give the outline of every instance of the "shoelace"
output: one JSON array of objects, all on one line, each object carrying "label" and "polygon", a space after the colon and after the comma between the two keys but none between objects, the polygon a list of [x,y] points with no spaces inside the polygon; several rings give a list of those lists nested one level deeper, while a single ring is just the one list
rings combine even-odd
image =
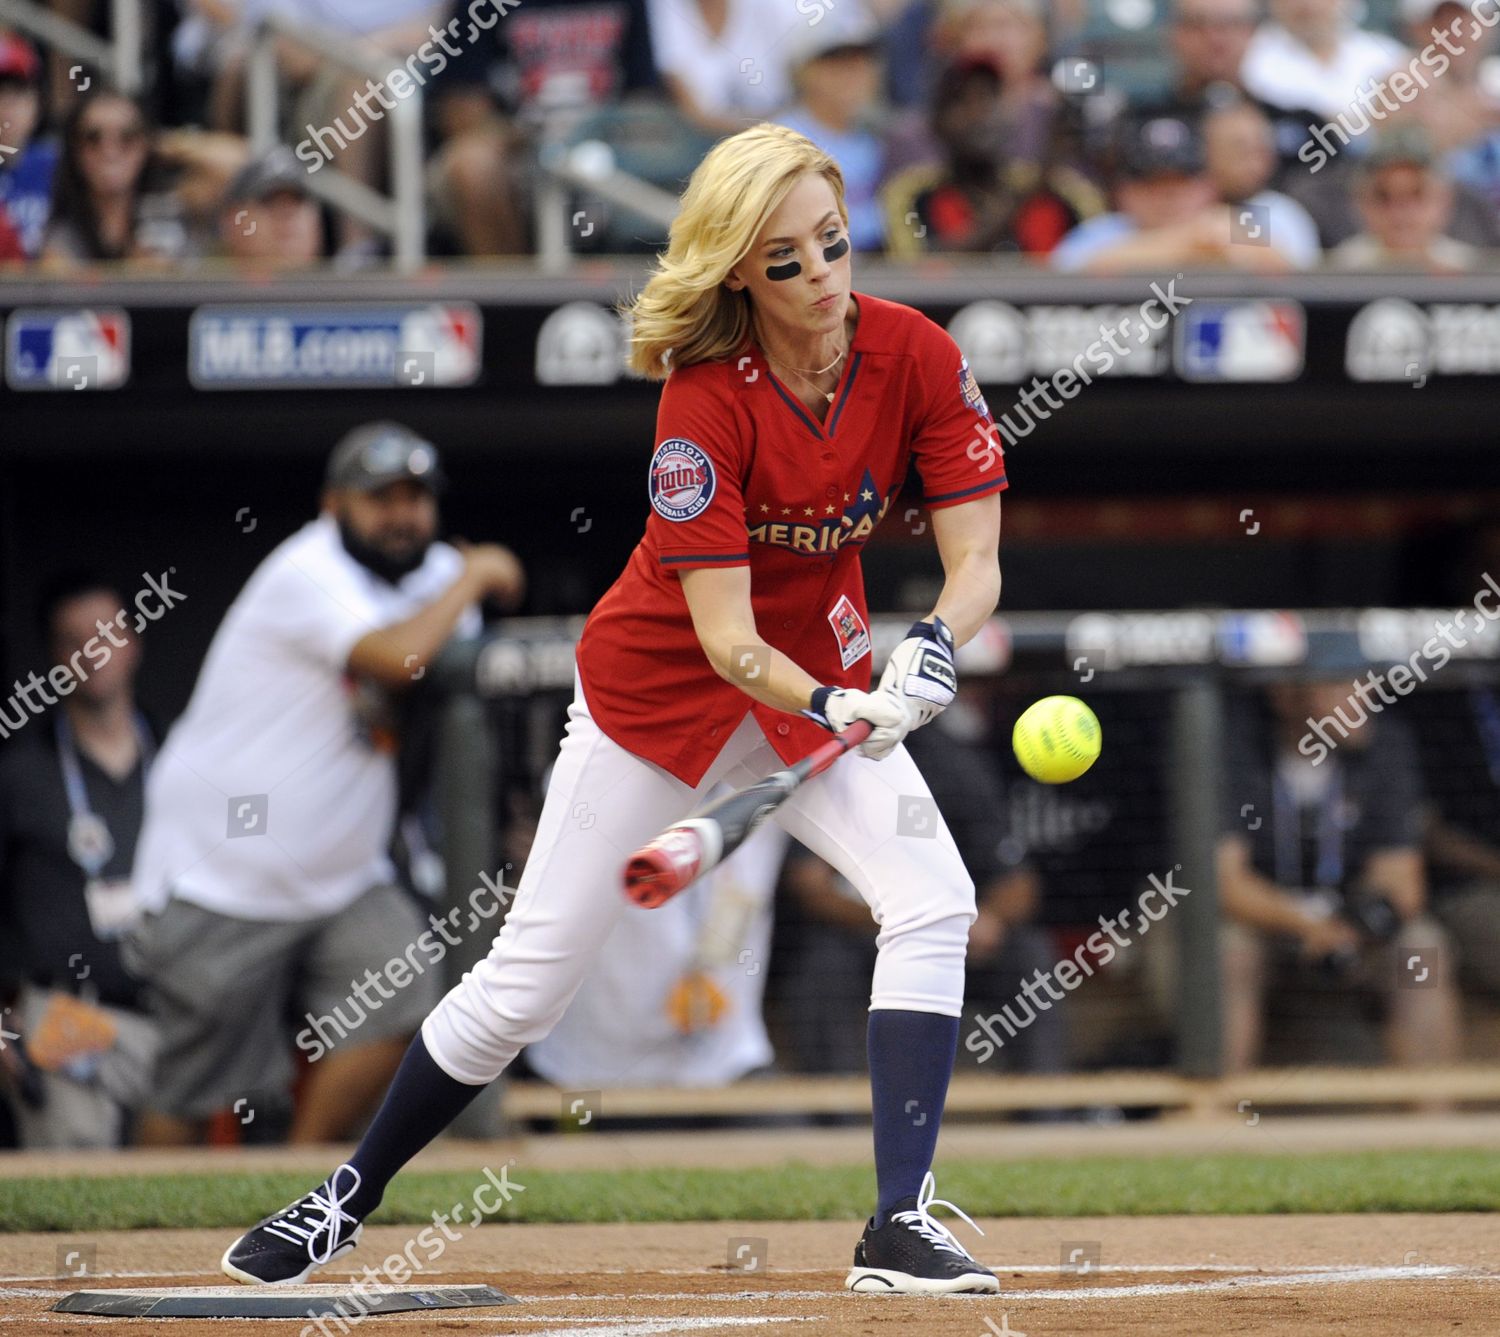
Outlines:
[{"label": "shoelace", "polygon": [[[352,1199],[360,1185],[360,1174],[348,1164],[339,1167],[325,1184],[305,1197],[283,1216],[265,1227],[266,1231],[295,1244],[304,1245],[311,1260],[321,1265],[328,1262],[339,1239],[341,1227],[346,1223],[357,1226],[358,1219],[343,1210],[343,1205]],[[346,1171],[353,1181],[346,1192],[339,1193],[339,1177]],[[319,1231],[327,1231],[327,1240],[322,1250],[314,1248]]]},{"label": "shoelace", "polygon": [[935,1176],[929,1171],[923,1179],[916,1208],[894,1213],[890,1220],[909,1226],[935,1247],[955,1254],[967,1260],[971,1257],[948,1228],[930,1215],[929,1209],[935,1206],[945,1207],[963,1220],[983,1237],[984,1233],[969,1216],[950,1202],[935,1197]]}]

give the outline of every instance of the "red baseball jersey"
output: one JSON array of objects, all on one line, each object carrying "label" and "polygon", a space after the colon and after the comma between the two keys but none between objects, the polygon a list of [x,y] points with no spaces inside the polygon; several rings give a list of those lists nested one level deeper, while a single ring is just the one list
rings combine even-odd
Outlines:
[{"label": "red baseball jersey", "polygon": [[896,499],[913,464],[922,484],[921,504],[934,510],[983,497],[1007,487],[998,431],[965,359],[947,332],[911,307],[856,293],[859,317],[841,382],[822,425],[771,371],[759,349],[747,342],[736,357],[677,368],[663,384],[648,480],[649,514],[646,530],[623,572],[589,617],[577,651],[585,700],[603,732],[622,746],[694,786],[749,710],[784,761],[792,762],[828,738],[811,720],[762,705],[716,674],[697,639],[678,573],[700,567],[750,566],[753,613],[758,634],[824,684],[869,690],[873,668],[859,551]]}]

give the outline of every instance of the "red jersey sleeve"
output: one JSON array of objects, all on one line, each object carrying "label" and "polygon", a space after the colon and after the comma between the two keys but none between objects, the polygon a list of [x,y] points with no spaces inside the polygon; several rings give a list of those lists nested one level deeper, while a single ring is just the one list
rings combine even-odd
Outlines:
[{"label": "red jersey sleeve", "polygon": [[912,441],[912,457],[923,484],[923,504],[930,509],[960,504],[1001,490],[1008,486],[999,432],[966,359],[947,332],[934,325],[920,365],[919,380],[925,391],[925,400]]},{"label": "red jersey sleeve", "polygon": [[749,565],[749,547],[742,492],[742,478],[746,464],[741,423],[721,383],[716,363],[675,370],[664,383],[657,416],[656,443],[648,473],[649,514],[646,534],[665,570]]}]

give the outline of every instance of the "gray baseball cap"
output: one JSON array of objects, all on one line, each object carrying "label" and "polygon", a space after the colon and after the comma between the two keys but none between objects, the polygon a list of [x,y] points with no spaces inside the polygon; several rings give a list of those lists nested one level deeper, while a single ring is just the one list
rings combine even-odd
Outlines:
[{"label": "gray baseball cap", "polygon": [[325,478],[326,486],[371,492],[398,481],[414,481],[437,495],[447,485],[437,450],[433,445],[403,425],[388,421],[377,421],[354,428],[339,441],[329,457]]},{"label": "gray baseball cap", "polygon": [[224,194],[224,204],[229,205],[249,201],[260,202],[279,192],[288,191],[308,197],[307,171],[298,161],[292,151],[283,145],[276,145],[267,151],[248,160],[234,176]]},{"label": "gray baseball cap", "polygon": [[1407,165],[1428,169],[1436,163],[1436,153],[1432,138],[1424,127],[1419,124],[1392,127],[1382,132],[1375,140],[1360,165],[1369,173],[1391,165]]}]

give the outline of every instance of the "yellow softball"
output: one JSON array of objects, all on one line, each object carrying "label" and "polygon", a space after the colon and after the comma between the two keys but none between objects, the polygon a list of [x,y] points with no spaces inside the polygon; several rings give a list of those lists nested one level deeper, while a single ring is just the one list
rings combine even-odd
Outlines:
[{"label": "yellow softball", "polygon": [[1102,735],[1098,719],[1087,705],[1075,697],[1056,695],[1038,700],[1025,710],[1016,721],[1013,732],[1013,749],[1022,768],[1033,778],[1044,783],[1059,784],[1075,780],[1090,768],[1101,753]]}]

